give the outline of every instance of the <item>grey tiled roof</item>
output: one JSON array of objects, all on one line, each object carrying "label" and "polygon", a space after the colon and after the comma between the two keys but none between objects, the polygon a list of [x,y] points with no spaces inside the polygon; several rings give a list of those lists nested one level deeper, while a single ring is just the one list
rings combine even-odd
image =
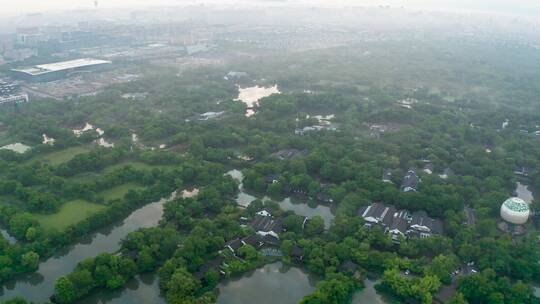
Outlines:
[{"label": "grey tiled roof", "polygon": [[405,176],[404,175],[402,186],[402,190],[407,188],[411,188],[412,189],[417,190],[418,186],[420,180],[418,176],[414,170],[409,170]]}]

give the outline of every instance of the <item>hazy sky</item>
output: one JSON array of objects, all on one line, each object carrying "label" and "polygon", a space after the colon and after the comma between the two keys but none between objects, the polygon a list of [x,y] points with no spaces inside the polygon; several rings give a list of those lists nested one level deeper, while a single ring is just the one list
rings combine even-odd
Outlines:
[{"label": "hazy sky", "polygon": [[[540,15],[540,0],[283,0],[279,2],[267,2],[271,3],[311,4],[332,5],[386,5],[410,7],[422,7],[430,9],[475,10],[476,11],[492,11],[500,13],[519,14],[536,15]],[[0,0],[0,14],[21,14],[51,10],[68,10],[94,7],[94,0]],[[127,6],[140,8],[147,6],[168,5],[193,3],[219,3],[224,4],[237,2],[248,3],[264,3],[264,0],[97,0],[100,8],[120,7]]]}]

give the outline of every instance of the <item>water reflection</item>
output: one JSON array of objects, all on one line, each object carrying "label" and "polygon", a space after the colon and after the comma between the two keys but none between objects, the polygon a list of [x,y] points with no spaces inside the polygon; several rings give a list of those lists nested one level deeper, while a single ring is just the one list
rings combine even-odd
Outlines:
[{"label": "water reflection", "polygon": [[330,207],[328,206],[318,204],[314,201],[313,204],[309,204],[302,200],[297,200],[288,197],[278,203],[282,210],[288,211],[292,211],[299,215],[304,216],[310,218],[317,215],[322,217],[325,223],[326,230],[329,228],[335,216],[334,215]]},{"label": "water reflection", "polygon": [[76,265],[82,260],[93,257],[104,252],[116,252],[120,247],[120,241],[129,233],[141,228],[146,228],[156,226],[162,218],[164,203],[172,199],[176,196],[176,192],[168,198],[147,205],[135,211],[119,224],[102,229],[95,233],[84,238],[82,242],[63,250],[39,265],[38,272],[26,275],[6,283],[0,292],[0,299],[7,299],[23,295],[28,301],[39,302],[45,302],[54,293],[54,284],[58,278],[73,271]]},{"label": "water reflection", "polygon": [[353,295],[352,304],[383,304],[396,303],[396,301],[393,301],[388,297],[378,294],[374,287],[380,281],[374,281],[367,278],[364,282],[365,288],[357,292]]},{"label": "water reflection", "polygon": [[[281,200],[283,201],[278,202],[281,208],[286,211],[292,211],[299,215],[311,218],[316,215],[318,215],[322,217],[325,223],[325,227],[329,228],[335,216],[330,206],[318,204],[312,200],[310,205],[307,200],[303,200],[295,198],[288,197]],[[235,200],[240,207],[248,207],[251,202],[255,201],[258,198],[247,193],[246,194],[243,184],[244,174],[240,171],[235,169],[225,173],[234,179],[239,182],[239,193]],[[266,196],[261,199],[264,201],[272,200]]]},{"label": "water reflection", "polygon": [[246,274],[240,278],[227,280],[218,285],[219,293],[217,304],[273,304],[277,303],[284,304],[297,304],[306,295],[312,293],[315,289],[316,280],[297,267],[286,267],[280,262],[270,264]]},{"label": "water reflection", "polygon": [[90,304],[113,303],[120,304],[143,303],[161,304],[166,302],[162,296],[161,297],[159,286],[159,280],[156,274],[142,274],[130,280],[123,288],[112,291],[102,290],[78,302],[81,304]]},{"label": "water reflection", "polygon": [[226,175],[230,175],[233,179],[239,182],[239,193],[235,200],[240,207],[246,208],[250,205],[249,204],[257,199],[256,197],[246,193],[243,184],[244,175],[243,174],[240,170],[235,169],[227,172]]}]

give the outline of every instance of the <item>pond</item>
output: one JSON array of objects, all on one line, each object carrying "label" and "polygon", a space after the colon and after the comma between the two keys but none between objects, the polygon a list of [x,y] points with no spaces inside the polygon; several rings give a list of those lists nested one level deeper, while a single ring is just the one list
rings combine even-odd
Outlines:
[{"label": "pond", "polygon": [[516,188],[515,193],[516,191],[516,196],[524,200],[526,203],[531,204],[534,198],[534,196],[532,192],[530,191],[529,186],[526,185],[521,183],[522,182],[517,182],[516,184]]},{"label": "pond", "polygon": [[165,299],[160,295],[159,282],[158,276],[155,274],[142,274],[131,280],[121,289],[112,291],[103,290],[93,294],[77,302],[80,304],[98,304],[103,303],[120,304],[143,303],[162,304],[166,303]]},{"label": "pond", "polygon": [[378,281],[374,281],[367,278],[364,282],[365,288],[357,292],[353,295],[352,304],[383,304],[398,303],[395,301],[393,301],[388,297],[378,294],[374,286],[380,282]]},{"label": "pond", "polygon": [[251,304],[255,303],[260,304],[297,304],[305,296],[315,291],[316,280],[298,267],[286,267],[281,262],[277,262],[252,271],[237,279],[230,279],[218,284],[219,294],[217,301],[218,304]]},{"label": "pond", "polygon": [[4,229],[0,229],[0,233],[5,240],[10,244],[14,245],[17,241],[14,237],[9,234],[8,231]]},{"label": "pond", "polygon": [[57,279],[72,272],[77,264],[81,261],[88,258],[94,257],[103,252],[114,252],[120,249],[120,242],[127,234],[140,228],[144,228],[156,226],[161,219],[163,214],[163,206],[165,202],[174,199],[176,192],[174,192],[170,198],[160,200],[156,202],[148,204],[141,208],[133,212],[119,224],[102,229],[88,236],[79,243],[66,249],[55,256],[41,263],[37,272],[7,282],[0,291],[0,300],[8,299],[17,296],[23,295],[29,301],[41,303],[47,301],[50,296],[54,293],[54,285]]},{"label": "pond", "polygon": [[[310,218],[316,215],[318,215],[322,217],[325,223],[325,227],[329,228],[333,219],[335,217],[330,206],[316,204],[310,205],[304,200],[288,197],[281,200],[283,201],[278,202],[281,208],[286,211],[292,211],[299,215]],[[240,170],[235,169],[227,172],[226,174],[231,176],[235,180],[239,182],[239,193],[235,200],[240,207],[247,208],[251,202],[255,201],[258,197],[246,193],[243,184],[244,175]],[[266,196],[262,198],[263,201],[272,200]]]},{"label": "pond", "polygon": [[241,101],[241,102],[245,103],[248,108],[245,115],[247,118],[255,114],[255,112],[252,108],[258,105],[258,101],[262,98],[269,96],[273,94],[279,94],[281,93],[276,85],[270,87],[264,87],[256,86],[244,88],[238,87],[239,93],[237,100]]},{"label": "pond", "polygon": [[10,144],[0,147],[0,149],[10,150],[17,153],[24,153],[30,149],[31,149],[31,147],[23,144],[21,143],[12,143],[14,144]]},{"label": "pond", "polygon": [[329,228],[335,216],[332,211],[331,207],[324,205],[319,204],[311,205],[305,201],[292,198],[288,197],[279,202],[280,208],[286,211],[292,211],[299,215],[304,216],[310,218],[317,215],[322,217],[325,223],[326,230]]},{"label": "pond", "polygon": [[226,175],[230,175],[233,179],[239,182],[239,193],[235,200],[239,206],[245,208],[249,206],[249,204],[257,199],[255,196],[246,193],[243,184],[244,175],[243,174],[240,170],[235,169],[227,172]]}]

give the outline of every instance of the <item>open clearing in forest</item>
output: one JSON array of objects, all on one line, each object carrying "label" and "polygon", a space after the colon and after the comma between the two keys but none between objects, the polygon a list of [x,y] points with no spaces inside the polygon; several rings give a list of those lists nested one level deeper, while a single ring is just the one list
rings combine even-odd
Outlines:
[{"label": "open clearing in forest", "polygon": [[154,165],[150,165],[145,163],[134,161],[133,162],[129,161],[127,162],[123,162],[113,165],[109,166],[104,169],[105,174],[106,173],[128,166],[130,166],[137,170],[150,170],[154,168],[159,168],[163,169],[168,167],[166,166]]},{"label": "open clearing in forest", "polygon": [[94,180],[100,177],[104,174],[106,174],[118,169],[120,169],[129,166],[137,170],[150,170],[156,168],[164,169],[169,167],[168,166],[158,165],[150,165],[140,162],[135,162],[125,161],[120,163],[112,165],[105,167],[102,171],[96,172],[84,172],[74,175],[70,179],[82,182],[86,182]]},{"label": "open clearing in forest", "polygon": [[72,147],[62,150],[46,154],[37,158],[40,159],[47,163],[54,165],[58,165],[67,162],[77,155],[90,152],[91,148],[84,146],[75,146],[77,147]]},{"label": "open clearing in forest", "polygon": [[73,224],[75,224],[83,220],[91,215],[107,208],[108,207],[102,205],[88,202],[84,200],[74,200],[65,203],[57,213],[47,215],[37,214],[31,214],[45,230],[56,229],[60,231]]},{"label": "open clearing in forest", "polygon": [[119,185],[103,191],[100,193],[105,199],[107,201],[118,199],[122,199],[129,190],[136,190],[145,188],[135,183],[127,183],[125,184]]}]

